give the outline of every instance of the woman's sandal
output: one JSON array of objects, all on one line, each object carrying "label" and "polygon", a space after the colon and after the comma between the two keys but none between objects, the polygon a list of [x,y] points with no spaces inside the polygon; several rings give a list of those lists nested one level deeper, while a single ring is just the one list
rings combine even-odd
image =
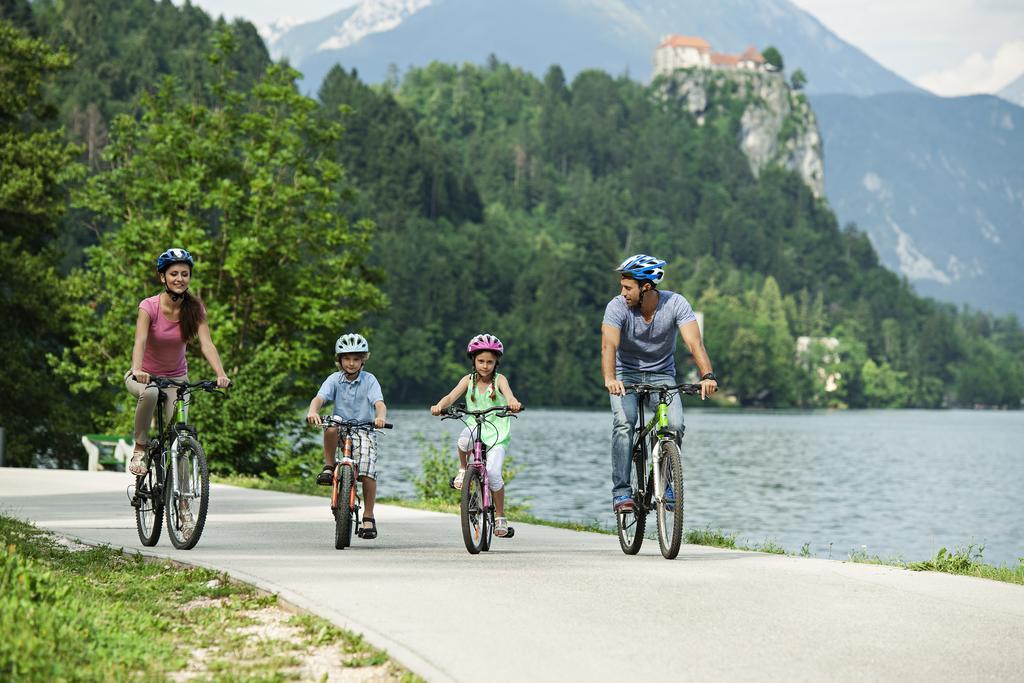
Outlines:
[{"label": "woman's sandal", "polygon": [[457,490],[461,490],[466,470],[464,468],[460,468],[456,476],[452,481],[452,487]]},{"label": "woman's sandal", "polygon": [[127,469],[133,475],[137,477],[145,476],[148,472],[148,468],[146,462],[145,463],[146,454],[145,450],[134,450]]},{"label": "woman's sandal", "polygon": [[371,528],[361,527],[358,532],[359,537],[368,540],[376,539],[377,533],[375,519],[371,517],[364,517],[362,521],[364,525],[367,521],[371,524]]}]

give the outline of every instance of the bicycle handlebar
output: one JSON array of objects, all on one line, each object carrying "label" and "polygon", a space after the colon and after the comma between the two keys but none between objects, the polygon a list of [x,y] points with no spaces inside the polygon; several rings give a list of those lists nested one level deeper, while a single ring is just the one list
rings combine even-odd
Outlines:
[{"label": "bicycle handlebar", "polygon": [[[339,427],[344,427],[356,429],[372,430],[377,429],[372,421],[368,422],[358,422],[350,420],[343,420],[333,415],[329,415],[321,418],[321,427],[326,428],[334,426]],[[383,429],[393,429],[393,423],[385,423]]]},{"label": "bicycle handlebar", "polygon": [[[498,413],[497,417],[516,417],[516,413],[512,411],[508,406],[493,406],[490,408],[482,410],[469,410],[462,404],[455,404],[441,411],[440,416],[443,419],[458,419],[465,415],[481,418],[486,415],[492,413]],[[521,410],[525,409],[525,405],[519,409]]]},{"label": "bicycle handlebar", "polygon": [[[216,380],[202,380],[198,382],[187,382],[164,377],[152,377],[146,387],[152,386],[161,389],[175,387],[188,390],[199,389],[213,393],[222,393],[222,389],[217,386]],[[134,373],[131,378],[136,379]]]},{"label": "bicycle handlebar", "polygon": [[624,385],[625,393],[653,393],[663,391],[678,391],[681,393],[691,395],[699,395],[701,390],[700,384],[692,384],[686,383],[675,385],[658,385],[642,383],[638,384],[630,384]]}]

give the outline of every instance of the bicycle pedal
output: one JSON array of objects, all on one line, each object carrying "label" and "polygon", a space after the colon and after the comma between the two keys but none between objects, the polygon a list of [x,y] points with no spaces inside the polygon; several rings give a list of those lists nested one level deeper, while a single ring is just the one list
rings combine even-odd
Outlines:
[{"label": "bicycle pedal", "polygon": [[515,535],[515,531],[513,527],[508,527],[506,535],[502,538],[508,539],[511,538]]},{"label": "bicycle pedal", "polygon": [[450,488],[455,489],[456,489],[454,476],[453,478],[450,478],[448,484]]}]

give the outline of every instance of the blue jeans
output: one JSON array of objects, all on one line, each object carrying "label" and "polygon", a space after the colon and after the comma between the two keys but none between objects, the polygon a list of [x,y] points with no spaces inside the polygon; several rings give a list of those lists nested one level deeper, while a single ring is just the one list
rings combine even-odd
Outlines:
[{"label": "blue jeans", "polygon": [[[613,419],[612,436],[612,498],[631,494],[630,483],[631,449],[638,417],[638,397],[631,393],[624,396],[609,395]],[[616,376],[626,384],[645,383],[663,385],[675,385],[677,381],[673,375],[649,372],[623,371]],[[669,426],[681,437],[684,427],[682,400],[676,395],[669,405],[667,414]],[[648,396],[645,408],[645,420],[650,421],[655,415],[659,396],[655,393]]]}]

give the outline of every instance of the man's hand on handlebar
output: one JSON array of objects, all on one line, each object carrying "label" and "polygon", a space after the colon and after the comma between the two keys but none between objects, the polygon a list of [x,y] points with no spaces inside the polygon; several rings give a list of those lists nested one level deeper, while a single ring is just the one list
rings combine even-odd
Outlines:
[{"label": "man's hand on handlebar", "polygon": [[700,395],[702,400],[703,400],[715,393],[718,389],[718,384],[716,380],[712,379],[705,379],[700,381]]},{"label": "man's hand on handlebar", "polygon": [[132,372],[132,377],[138,382],[142,384],[149,384],[151,377],[149,373],[140,370]]},{"label": "man's hand on handlebar", "polygon": [[606,379],[605,384],[607,390],[610,395],[623,396],[625,393],[625,388],[623,382],[617,379]]}]

